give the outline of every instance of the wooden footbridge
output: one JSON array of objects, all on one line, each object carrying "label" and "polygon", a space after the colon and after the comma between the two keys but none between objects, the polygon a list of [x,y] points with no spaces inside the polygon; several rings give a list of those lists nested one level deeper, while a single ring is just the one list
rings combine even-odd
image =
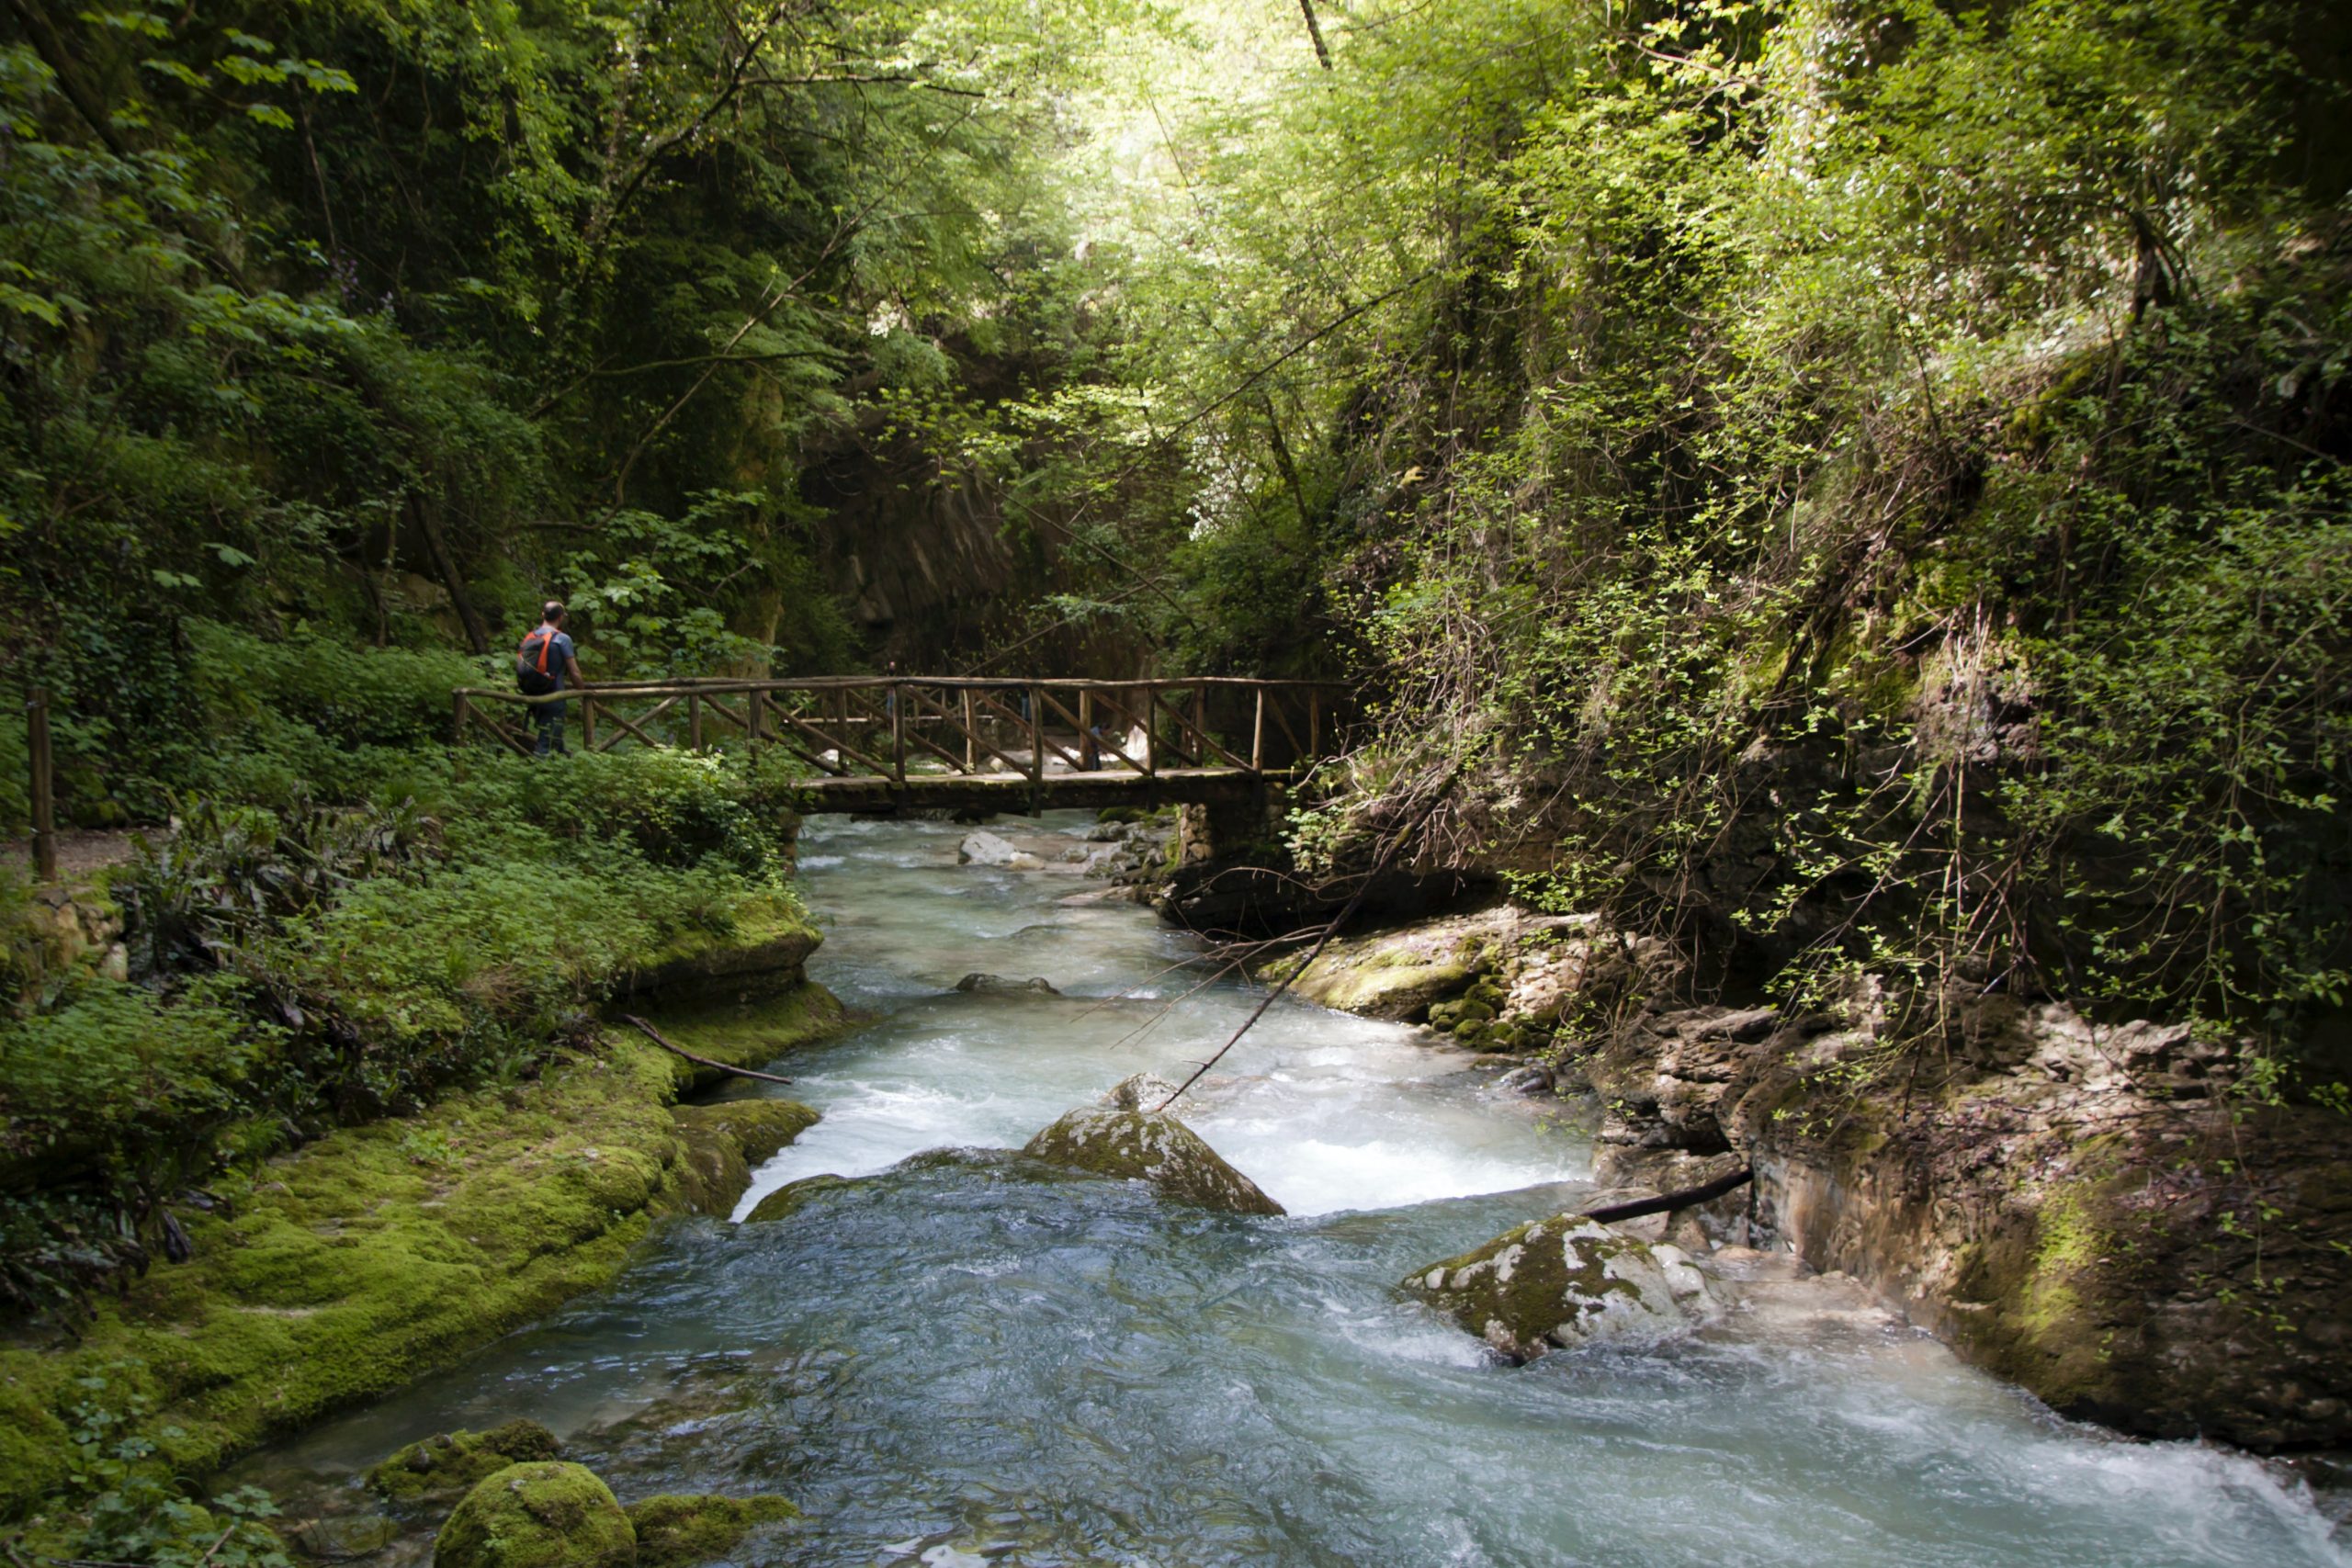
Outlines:
[{"label": "wooden footbridge", "polygon": [[532,754],[537,707],[562,702],[567,737],[592,753],[629,746],[741,750],[757,768],[768,759],[793,771],[816,813],[890,812],[912,807],[1012,811],[1137,804],[1215,804],[1243,799],[1269,783],[1288,783],[1336,746],[1351,708],[1351,689],[1338,683],[1229,677],[1114,681],[917,677],[848,677],[794,680],[711,679],[592,684],[548,698],[478,686],[453,693],[453,739]]}]

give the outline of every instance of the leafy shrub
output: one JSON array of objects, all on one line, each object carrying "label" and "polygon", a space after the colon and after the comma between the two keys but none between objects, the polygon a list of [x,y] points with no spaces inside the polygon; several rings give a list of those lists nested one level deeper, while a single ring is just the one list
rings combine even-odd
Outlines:
[{"label": "leafy shrub", "polygon": [[157,1206],[210,1173],[217,1164],[216,1136],[244,1112],[250,1083],[278,1032],[251,1017],[238,982],[224,976],[200,981],[170,1004],[141,987],[89,976],[72,986],[53,1007],[0,1024],[0,1294],[22,1305],[56,1300],[113,1269],[147,1260],[142,1231],[163,1222],[167,1250],[180,1244]]},{"label": "leafy shrub", "polygon": [[213,731],[232,735],[271,718],[300,723],[325,739],[346,746],[415,746],[447,739],[451,692],[455,686],[481,683],[487,679],[481,660],[450,650],[368,647],[345,637],[306,626],[274,641],[219,622],[197,621],[187,624],[191,682],[203,702]]}]

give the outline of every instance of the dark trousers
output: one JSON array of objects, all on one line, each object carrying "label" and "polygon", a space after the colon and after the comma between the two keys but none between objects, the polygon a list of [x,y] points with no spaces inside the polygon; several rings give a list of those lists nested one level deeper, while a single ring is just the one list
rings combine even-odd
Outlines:
[{"label": "dark trousers", "polygon": [[537,732],[535,751],[536,756],[544,757],[549,754],[568,755],[565,735],[565,711],[567,705],[561,700],[537,705],[534,709],[534,722]]}]

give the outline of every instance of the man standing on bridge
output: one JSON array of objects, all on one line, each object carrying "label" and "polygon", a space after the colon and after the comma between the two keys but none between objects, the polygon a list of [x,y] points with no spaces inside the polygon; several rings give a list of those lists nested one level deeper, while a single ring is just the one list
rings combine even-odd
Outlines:
[{"label": "man standing on bridge", "polygon": [[[542,623],[524,639],[516,657],[517,683],[526,695],[545,696],[586,684],[576,661],[574,643],[563,628],[568,614],[560,602],[551,600],[543,604]],[[535,704],[534,714],[537,734],[534,756],[544,758],[550,753],[568,754],[564,730],[566,704],[560,700]]]}]

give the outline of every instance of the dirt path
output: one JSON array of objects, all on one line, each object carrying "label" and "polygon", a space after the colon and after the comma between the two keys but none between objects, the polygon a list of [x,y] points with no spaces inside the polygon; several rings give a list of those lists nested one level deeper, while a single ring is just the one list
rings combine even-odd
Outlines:
[{"label": "dirt path", "polygon": [[[59,880],[70,884],[85,881],[106,866],[129,863],[136,857],[131,830],[75,829],[60,832],[57,840]],[[31,843],[28,837],[0,844],[0,863],[29,874],[31,864]],[[153,843],[170,836],[166,828],[141,829]]]}]

